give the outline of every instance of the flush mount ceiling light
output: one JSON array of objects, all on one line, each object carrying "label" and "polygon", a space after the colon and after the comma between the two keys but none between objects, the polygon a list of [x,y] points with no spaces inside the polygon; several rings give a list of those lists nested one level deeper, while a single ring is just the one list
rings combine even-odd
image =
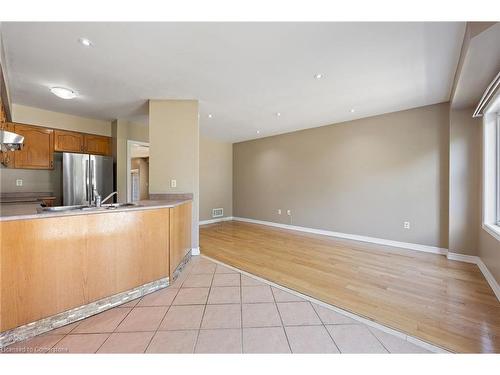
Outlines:
[{"label": "flush mount ceiling light", "polygon": [[213,115],[212,114],[208,114],[208,118],[213,118]]},{"label": "flush mount ceiling light", "polygon": [[277,117],[280,117],[281,115],[280,111],[279,113],[278,111],[276,114]]},{"label": "flush mount ceiling light", "polygon": [[52,87],[51,89],[50,87],[50,92],[52,92],[52,93],[60,98],[65,99],[72,99],[76,97],[77,95],[78,94],[74,91],[70,89],[62,87]]},{"label": "flush mount ceiling light", "polygon": [[319,73],[315,74],[314,77],[315,79],[319,79],[323,78],[323,74]]},{"label": "flush mount ceiling light", "polygon": [[89,39],[82,37],[78,39],[79,43],[86,47],[88,47],[92,46],[92,42]]},{"label": "flush mount ceiling light", "polygon": [[354,109],[350,109],[350,112],[353,113],[356,111]]},{"label": "flush mount ceiling light", "polygon": [[259,134],[260,134],[260,130],[257,130],[256,133]]}]

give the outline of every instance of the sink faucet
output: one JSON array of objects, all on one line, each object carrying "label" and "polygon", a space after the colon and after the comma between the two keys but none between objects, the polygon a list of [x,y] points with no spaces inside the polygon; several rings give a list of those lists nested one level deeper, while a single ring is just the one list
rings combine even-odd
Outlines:
[{"label": "sink faucet", "polygon": [[99,207],[108,200],[112,197],[112,196],[117,194],[117,191],[113,192],[107,196],[99,202]]}]

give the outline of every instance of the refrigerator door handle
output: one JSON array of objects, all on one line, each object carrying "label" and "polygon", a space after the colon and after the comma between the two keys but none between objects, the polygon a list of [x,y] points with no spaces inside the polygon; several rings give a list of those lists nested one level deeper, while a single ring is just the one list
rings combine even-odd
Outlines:
[{"label": "refrigerator door handle", "polygon": [[90,203],[89,190],[89,166],[88,162],[89,161],[85,162],[85,174],[86,186],[85,190],[86,194],[86,199],[87,203]]}]

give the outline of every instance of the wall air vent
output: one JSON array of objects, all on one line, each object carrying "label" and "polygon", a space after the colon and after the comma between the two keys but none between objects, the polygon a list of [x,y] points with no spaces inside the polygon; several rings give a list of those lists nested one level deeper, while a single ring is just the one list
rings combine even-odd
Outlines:
[{"label": "wall air vent", "polygon": [[212,211],[212,216],[213,218],[222,217],[224,216],[223,208],[214,208]]}]

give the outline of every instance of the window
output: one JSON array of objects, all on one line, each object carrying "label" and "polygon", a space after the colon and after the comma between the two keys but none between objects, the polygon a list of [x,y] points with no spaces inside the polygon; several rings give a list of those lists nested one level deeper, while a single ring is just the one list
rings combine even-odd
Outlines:
[{"label": "window", "polygon": [[500,241],[500,94],[497,94],[495,98],[491,100],[483,115],[483,228]]}]

